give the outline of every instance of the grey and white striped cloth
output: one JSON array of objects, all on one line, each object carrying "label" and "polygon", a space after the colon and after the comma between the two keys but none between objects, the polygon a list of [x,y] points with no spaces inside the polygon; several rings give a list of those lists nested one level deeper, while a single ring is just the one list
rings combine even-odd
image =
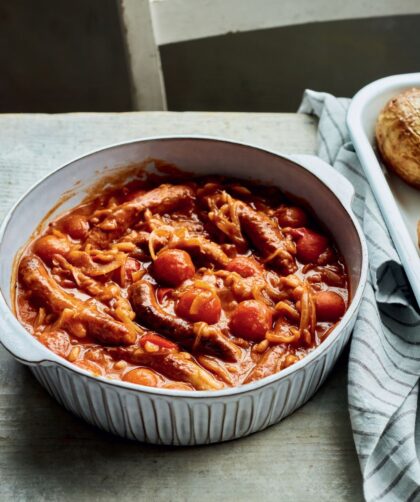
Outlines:
[{"label": "grey and white striped cloth", "polygon": [[351,142],[346,125],[346,115],[350,100],[322,93],[306,90],[299,111],[315,115],[319,118],[318,139],[318,155],[344,175],[353,183],[356,192],[353,208],[363,228],[368,244],[370,267],[370,276],[356,323],[351,343],[348,374],[348,404],[355,443],[363,476],[365,498],[369,501],[409,501],[420,500],[420,464],[416,449],[415,431],[417,410],[418,384],[420,373],[420,315],[394,246]]}]

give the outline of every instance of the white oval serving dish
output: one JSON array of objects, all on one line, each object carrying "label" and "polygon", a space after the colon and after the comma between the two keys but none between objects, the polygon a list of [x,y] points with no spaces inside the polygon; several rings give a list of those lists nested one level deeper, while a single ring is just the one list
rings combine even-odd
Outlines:
[{"label": "white oval serving dish", "polygon": [[414,87],[420,88],[420,73],[414,73],[391,76],[377,80],[361,89],[354,97],[348,110],[347,123],[353,143],[368,180],[382,213],[418,303],[420,307],[420,250],[417,244],[417,223],[420,218],[420,191],[403,182],[400,178],[386,168],[382,162],[375,143],[375,124],[380,112],[389,100],[405,90]]},{"label": "white oval serving dish", "polygon": [[[259,148],[223,140],[194,137],[149,138],[115,146],[82,157],[60,168],[45,178],[25,194],[9,212],[0,229],[0,341],[15,358],[28,365],[42,385],[66,408],[90,423],[108,431],[128,438],[154,443],[181,445],[191,445],[230,440],[261,430],[281,420],[307,401],[325,380],[349,338],[356,318],[367,276],[367,250],[361,230],[351,208],[353,189],[349,182],[321,160],[310,156],[283,157]],[[83,200],[88,188],[103,174],[109,174],[119,168],[141,162],[148,158],[164,160],[195,174],[223,174],[241,178],[249,178],[276,185],[286,192],[308,201],[322,222],[329,228],[346,261],[351,285],[351,304],[337,327],[321,345],[302,360],[277,374],[243,386],[219,391],[182,391],[151,388],[91,375],[48,350],[23,328],[12,313],[11,283],[14,257],[29,238],[37,225],[65,192],[69,191],[69,198],[47,218],[51,219]]]}]

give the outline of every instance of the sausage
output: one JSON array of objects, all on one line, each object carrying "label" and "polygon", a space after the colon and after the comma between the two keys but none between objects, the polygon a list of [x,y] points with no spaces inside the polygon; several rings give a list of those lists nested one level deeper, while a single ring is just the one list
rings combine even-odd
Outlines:
[{"label": "sausage", "polygon": [[134,310],[142,324],[151,329],[152,329],[188,346],[192,346],[195,338],[191,324],[181,318],[168,313],[160,307],[156,299],[153,286],[149,283],[144,281],[138,281],[131,286],[129,290],[129,298]]},{"label": "sausage", "polygon": [[68,329],[71,331],[72,324],[80,323],[89,335],[106,344],[120,344],[129,345],[135,342],[136,334],[122,323],[117,321],[107,314],[103,313],[93,305],[86,303],[63,290],[50,275],[40,259],[36,256],[32,255],[28,255],[23,258],[20,264],[19,273],[22,284],[30,291],[32,295],[43,303],[47,305],[52,312],[59,315],[66,309],[70,310],[72,313],[71,319],[67,320]]},{"label": "sausage", "polygon": [[295,272],[297,268],[294,258],[295,250],[294,244],[284,236],[277,224],[264,213],[253,209],[247,204],[241,201],[237,201],[238,216],[242,230],[251,242],[262,254],[265,259],[271,262],[288,274]]},{"label": "sausage", "polygon": [[175,240],[174,245],[177,248],[185,250],[192,254],[203,258],[208,262],[222,268],[226,267],[230,260],[226,254],[218,244],[201,236],[195,236],[189,239],[183,239]]},{"label": "sausage", "polygon": [[[161,308],[156,299],[153,286],[149,283],[144,281],[138,281],[131,286],[129,292],[131,304],[141,323],[147,327],[165,335],[189,349],[194,348],[197,343],[205,350],[223,356],[226,360],[236,361],[239,359],[241,350],[232,342],[218,329],[212,326],[207,329],[201,329],[199,338],[197,336],[193,324],[181,318],[167,312]],[[204,323],[197,323],[198,327],[202,328]]]},{"label": "sausage", "polygon": [[[190,234],[189,230],[186,237],[180,237],[174,234],[168,243],[166,238],[157,238],[156,241],[161,246],[167,245],[170,248],[180,249],[186,251],[197,258],[201,258],[207,262],[223,268],[228,264],[230,260],[219,244],[208,239],[203,236],[192,231]],[[149,233],[145,232],[139,232],[138,235],[137,244],[141,246],[148,243]],[[157,228],[158,222],[154,222],[154,228]],[[163,222],[161,226],[166,226]]]},{"label": "sausage", "polygon": [[124,234],[125,231],[134,224],[142,211],[149,209],[161,213],[173,211],[192,202],[194,195],[193,189],[185,185],[179,185],[163,184],[157,188],[141,194],[134,198],[120,205],[95,228],[91,231],[88,242],[98,246],[104,245],[110,240],[115,239]]},{"label": "sausage", "polygon": [[[289,274],[294,272],[297,268],[294,258],[296,252],[294,243],[285,237],[276,222],[264,213],[256,210],[246,203],[237,199],[229,198],[235,209],[235,216],[239,224],[241,231],[245,235],[255,248],[261,252],[263,259],[271,262],[285,273]],[[213,212],[217,210],[223,197],[220,193],[214,196],[205,198],[204,201]],[[231,239],[240,248],[244,247],[243,237],[228,234]]]},{"label": "sausage", "polygon": [[[182,237],[174,236],[168,245],[171,248],[180,249],[186,251],[197,258],[201,258],[206,261],[219,267],[223,268],[228,264],[230,260],[219,244],[208,239],[203,236],[192,233],[189,237]],[[163,239],[160,245],[165,245],[165,241]],[[147,236],[144,240],[147,241]]]},{"label": "sausage", "polygon": [[209,372],[197,364],[189,353],[171,351],[167,352],[147,352],[139,348],[130,347],[128,348],[121,348],[107,349],[112,356],[126,360],[132,364],[149,366],[151,368],[174,380],[186,382],[192,384],[196,390],[218,390],[223,388],[223,384],[219,381]]}]

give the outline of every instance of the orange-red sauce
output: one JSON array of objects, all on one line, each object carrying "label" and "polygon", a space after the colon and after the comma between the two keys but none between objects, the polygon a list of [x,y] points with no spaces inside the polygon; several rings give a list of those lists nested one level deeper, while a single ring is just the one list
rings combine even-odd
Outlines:
[{"label": "orange-red sauce", "polygon": [[136,181],[119,188],[107,190],[52,222],[41,236],[30,243],[20,259],[17,283],[16,310],[19,320],[38,340],[58,355],[93,374],[161,388],[209,390],[240,385],[274,373],[297,362],[321,343],[344,314],[348,303],[348,285],[344,262],[334,243],[310,211],[291,202],[277,189],[242,181],[213,177],[200,179]]}]

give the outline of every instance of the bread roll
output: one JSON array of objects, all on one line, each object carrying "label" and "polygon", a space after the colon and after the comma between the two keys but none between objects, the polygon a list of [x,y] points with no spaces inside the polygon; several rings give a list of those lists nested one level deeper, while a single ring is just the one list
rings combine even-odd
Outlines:
[{"label": "bread roll", "polygon": [[420,190],[420,89],[414,88],[402,93],[390,100],[380,114],[376,124],[376,139],[379,150],[386,165],[390,169],[406,182],[416,188]]}]

